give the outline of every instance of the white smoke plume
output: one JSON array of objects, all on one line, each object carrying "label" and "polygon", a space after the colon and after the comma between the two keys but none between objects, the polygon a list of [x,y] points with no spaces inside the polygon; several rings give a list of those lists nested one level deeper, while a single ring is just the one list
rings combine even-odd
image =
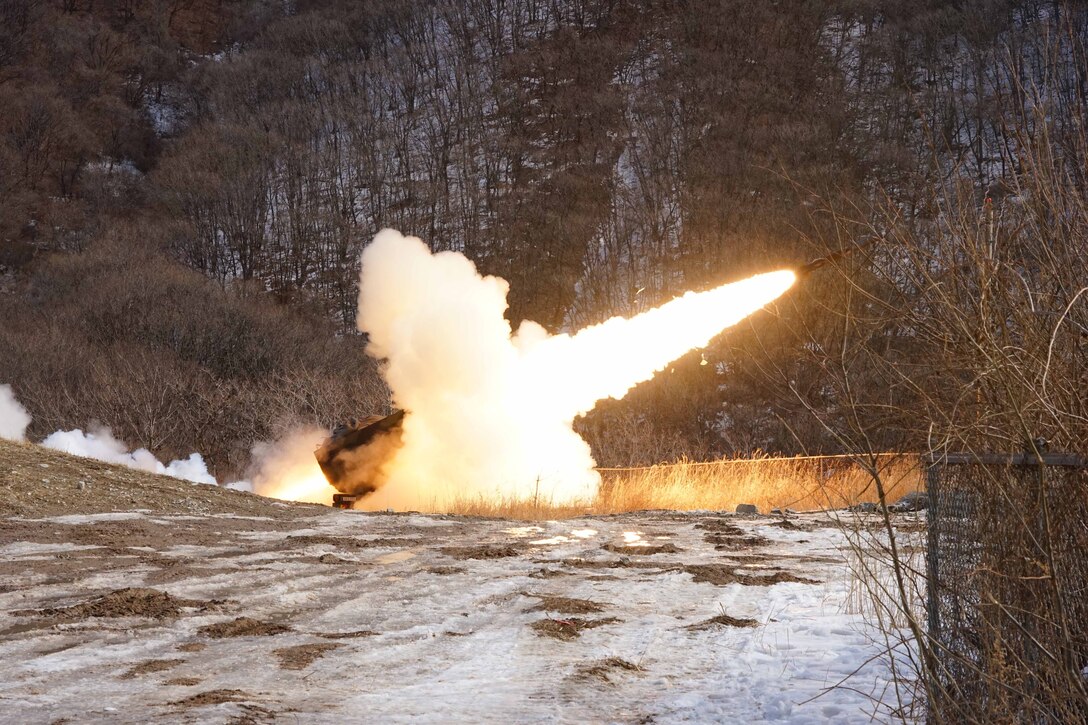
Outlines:
[{"label": "white smoke plume", "polygon": [[421,240],[384,229],[363,252],[358,325],[369,334],[368,354],[385,361],[383,371],[396,406],[408,411],[403,426],[403,444],[384,466],[385,485],[362,502],[366,508],[440,508],[457,499],[538,497],[554,503],[593,499],[599,480],[589,446],[572,429],[573,420],[606,397],[618,398],[693,348],[704,346],[719,332],[772,301],[795,281],[790,271],[773,272],[699,294],[691,293],[628,320],[618,317],[571,335],[549,335],[540,325],[526,320],[515,333],[506,318],[508,284],[504,279],[479,276],[472,262],[457,252],[432,253]]},{"label": "white smoke plume", "polygon": [[325,479],[314,457],[315,448],[329,435],[327,430],[311,427],[294,430],[275,442],[254,444],[251,451],[250,483],[238,482],[227,486],[240,490],[247,490],[261,495],[288,500],[330,504],[335,490]]},{"label": "white smoke plume", "polygon": [[[195,452],[188,457],[163,464],[147,449],[141,448],[130,452],[125,444],[115,438],[107,427],[99,427],[86,433],[82,430],[56,431],[45,439],[40,445],[67,453],[198,483],[215,485],[217,481],[210,473],[201,455]],[[29,414],[18,401],[9,385],[0,385],[0,438],[18,441],[25,441],[25,432],[32,419]]]},{"label": "white smoke plume", "polygon": [[197,483],[216,485],[216,479],[209,473],[201,455],[194,452],[187,458],[164,464],[146,449],[142,448],[130,452],[125,444],[115,438],[109,428],[101,427],[86,433],[79,429],[55,432],[42,441],[43,446],[78,456],[90,458],[131,468],[169,476]]},{"label": "white smoke plume", "polygon": [[25,441],[25,432],[31,422],[32,418],[15,397],[14,393],[9,385],[0,383],[0,438],[17,441]]}]

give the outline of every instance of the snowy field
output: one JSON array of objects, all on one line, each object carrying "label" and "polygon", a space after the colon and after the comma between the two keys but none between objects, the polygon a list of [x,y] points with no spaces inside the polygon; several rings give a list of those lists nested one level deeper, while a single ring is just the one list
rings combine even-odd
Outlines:
[{"label": "snowy field", "polygon": [[418,722],[884,722],[893,697],[875,633],[853,608],[846,537],[825,515],[800,515],[786,525],[771,518],[698,513],[656,512],[533,523],[403,514],[372,514],[299,508],[297,518],[226,515],[169,515],[147,512],[4,519],[0,526],[0,723],[286,722],[291,723]]}]

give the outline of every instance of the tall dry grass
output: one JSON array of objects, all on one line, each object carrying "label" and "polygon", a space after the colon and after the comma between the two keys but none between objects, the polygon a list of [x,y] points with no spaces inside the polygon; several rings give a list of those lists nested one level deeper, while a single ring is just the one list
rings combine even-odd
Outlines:
[{"label": "tall dry grass", "polygon": [[684,510],[734,510],[738,504],[754,504],[764,513],[774,509],[815,510],[838,509],[866,502],[878,503],[880,497],[872,475],[875,470],[884,484],[886,502],[890,504],[906,493],[924,489],[924,481],[918,456],[889,453],[862,460],[847,456],[825,456],[778,458],[769,456],[708,462],[685,461],[648,467],[601,469],[602,483],[595,499],[572,504],[559,504],[539,495],[508,499],[463,499],[455,502],[448,513],[534,520],[569,518],[589,514],[610,514],[653,509]]}]

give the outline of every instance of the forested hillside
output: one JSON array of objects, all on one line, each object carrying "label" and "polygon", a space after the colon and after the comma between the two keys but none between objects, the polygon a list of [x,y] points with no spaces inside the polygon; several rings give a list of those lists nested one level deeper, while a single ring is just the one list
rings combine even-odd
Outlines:
[{"label": "forested hillside", "polygon": [[[582,425],[602,464],[766,451],[835,452],[859,446],[922,448],[952,431],[999,448],[1034,432],[1069,444],[1082,439],[1061,418],[1083,419],[1085,307],[1073,307],[1087,261],[1088,10],[1076,2],[1007,0],[828,0],[823,2],[571,0],[297,0],[0,0],[0,371],[35,417],[34,434],[101,421],[128,440],[169,456],[196,448],[220,471],[238,471],[250,444],[300,420],[325,424],[389,404],[354,326],[359,252],[383,226],[422,237],[435,249],[456,249],[511,283],[509,320],[533,319],[555,332],[646,309],[679,293],[862,245],[856,254],[811,276],[788,300],[723,338],[703,355],[695,354],[619,403],[602,404]],[[1045,405],[1017,387],[1017,380],[1046,394]],[[871,412],[863,430],[854,412]]]}]

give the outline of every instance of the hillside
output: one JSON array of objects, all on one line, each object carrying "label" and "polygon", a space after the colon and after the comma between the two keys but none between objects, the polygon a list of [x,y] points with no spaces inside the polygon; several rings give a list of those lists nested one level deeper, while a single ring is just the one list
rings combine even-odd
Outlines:
[{"label": "hillside", "polygon": [[158,514],[199,515],[224,514],[287,518],[321,508],[312,505],[281,502],[217,486],[203,485],[74,456],[32,444],[20,444],[0,439],[0,516],[28,518],[68,515],[139,511]]},{"label": "hillside", "polygon": [[[555,332],[650,308],[682,293],[871,243],[844,265],[832,265],[768,316],[677,364],[675,371],[590,414],[581,426],[601,466],[624,466],[756,452],[849,453],[863,440],[874,450],[915,450],[942,436],[914,413],[925,410],[954,436],[986,416],[957,396],[963,379],[992,369],[992,354],[966,344],[943,380],[929,374],[949,349],[938,332],[989,285],[1020,291],[1019,270],[1040,270],[1023,297],[984,296],[1001,307],[979,311],[1006,326],[1013,308],[1031,308],[1011,339],[1042,330],[1053,382],[1063,360],[1076,357],[1076,338],[1050,345],[1049,333],[1083,282],[1088,11],[1083,3],[1003,0],[794,3],[485,0],[481,2],[114,0],[48,3],[15,0],[0,3],[0,368],[34,418],[33,438],[99,421],[127,443],[166,457],[199,450],[216,476],[227,481],[245,468],[249,447],[299,423],[331,427],[343,419],[386,411],[383,383],[364,363],[356,327],[360,251],[384,226],[421,237],[435,250],[455,250],[510,283],[509,321],[533,320]],[[843,401],[871,408],[881,421],[859,435]],[[858,346],[842,382],[831,351]],[[1050,408],[1082,412],[1075,394]],[[1067,425],[1030,433],[1055,441]],[[1005,445],[1023,444],[1016,417]],[[1001,395],[1000,384],[977,399],[979,408]],[[967,334],[990,323],[966,318]],[[963,248],[983,256],[964,265]]]}]

